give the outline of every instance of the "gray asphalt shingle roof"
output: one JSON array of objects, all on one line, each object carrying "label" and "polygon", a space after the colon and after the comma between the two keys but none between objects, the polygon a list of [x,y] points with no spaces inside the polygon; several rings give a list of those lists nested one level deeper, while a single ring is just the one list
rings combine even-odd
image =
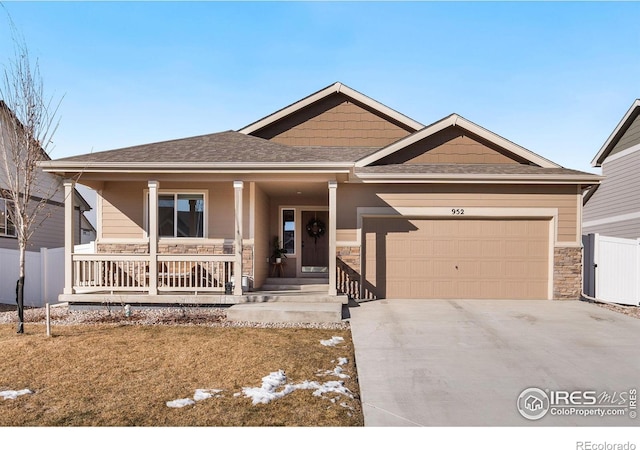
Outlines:
[{"label": "gray asphalt shingle roof", "polygon": [[187,162],[196,163],[285,163],[290,162],[313,163],[318,162],[351,163],[379,149],[376,148],[322,147],[292,147],[234,131],[226,131],[218,133],[129,147],[58,159],[57,162],[130,163],[154,162],[159,163]]}]

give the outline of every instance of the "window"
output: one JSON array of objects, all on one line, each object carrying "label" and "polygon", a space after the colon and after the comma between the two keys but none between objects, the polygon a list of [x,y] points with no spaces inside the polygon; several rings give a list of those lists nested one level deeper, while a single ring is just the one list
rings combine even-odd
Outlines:
[{"label": "window", "polygon": [[158,233],[159,237],[204,237],[204,194],[162,194],[158,195]]},{"label": "window", "polygon": [[12,221],[10,220],[8,211],[12,206],[12,202],[4,199],[0,199],[0,236],[16,237],[16,230],[14,225]]},{"label": "window", "polygon": [[295,254],[295,209],[282,209],[282,243],[288,254]]}]

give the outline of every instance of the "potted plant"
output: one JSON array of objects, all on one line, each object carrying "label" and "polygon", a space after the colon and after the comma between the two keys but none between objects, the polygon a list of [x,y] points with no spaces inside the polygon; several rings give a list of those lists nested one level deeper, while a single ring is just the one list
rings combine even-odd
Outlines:
[{"label": "potted plant", "polygon": [[287,250],[283,248],[278,237],[274,236],[272,243],[272,257],[274,262],[278,264],[282,262],[282,258],[287,258],[286,254]]}]

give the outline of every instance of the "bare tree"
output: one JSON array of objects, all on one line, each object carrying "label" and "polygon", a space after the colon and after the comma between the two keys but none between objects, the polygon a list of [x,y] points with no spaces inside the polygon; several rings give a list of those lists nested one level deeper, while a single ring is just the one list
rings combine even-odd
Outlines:
[{"label": "bare tree", "polygon": [[26,44],[9,17],[14,47],[14,57],[5,63],[0,90],[0,192],[6,213],[7,219],[0,227],[5,227],[5,234],[15,234],[18,242],[19,258],[19,277],[17,281],[16,294],[18,321],[18,333],[24,333],[24,307],[25,261],[29,240],[50,214],[45,211],[59,187],[59,182],[52,177],[47,177],[39,167],[39,161],[49,159],[48,152],[58,125],[57,114],[60,102],[54,103],[52,98],[45,98],[38,62],[32,64]]}]

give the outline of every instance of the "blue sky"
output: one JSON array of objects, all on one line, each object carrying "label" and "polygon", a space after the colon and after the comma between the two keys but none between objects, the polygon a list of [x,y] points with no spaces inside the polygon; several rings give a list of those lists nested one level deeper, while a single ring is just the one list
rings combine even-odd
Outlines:
[{"label": "blue sky", "polygon": [[[589,163],[633,101],[640,96],[640,35],[637,31],[640,3],[628,2],[119,2],[3,2],[25,39],[33,57],[38,58],[47,93],[63,98],[60,114],[61,123],[54,140],[53,158],[240,128],[338,80],[426,125],[454,112],[566,167],[594,172]],[[0,63],[13,54],[5,13],[0,14]]]}]

